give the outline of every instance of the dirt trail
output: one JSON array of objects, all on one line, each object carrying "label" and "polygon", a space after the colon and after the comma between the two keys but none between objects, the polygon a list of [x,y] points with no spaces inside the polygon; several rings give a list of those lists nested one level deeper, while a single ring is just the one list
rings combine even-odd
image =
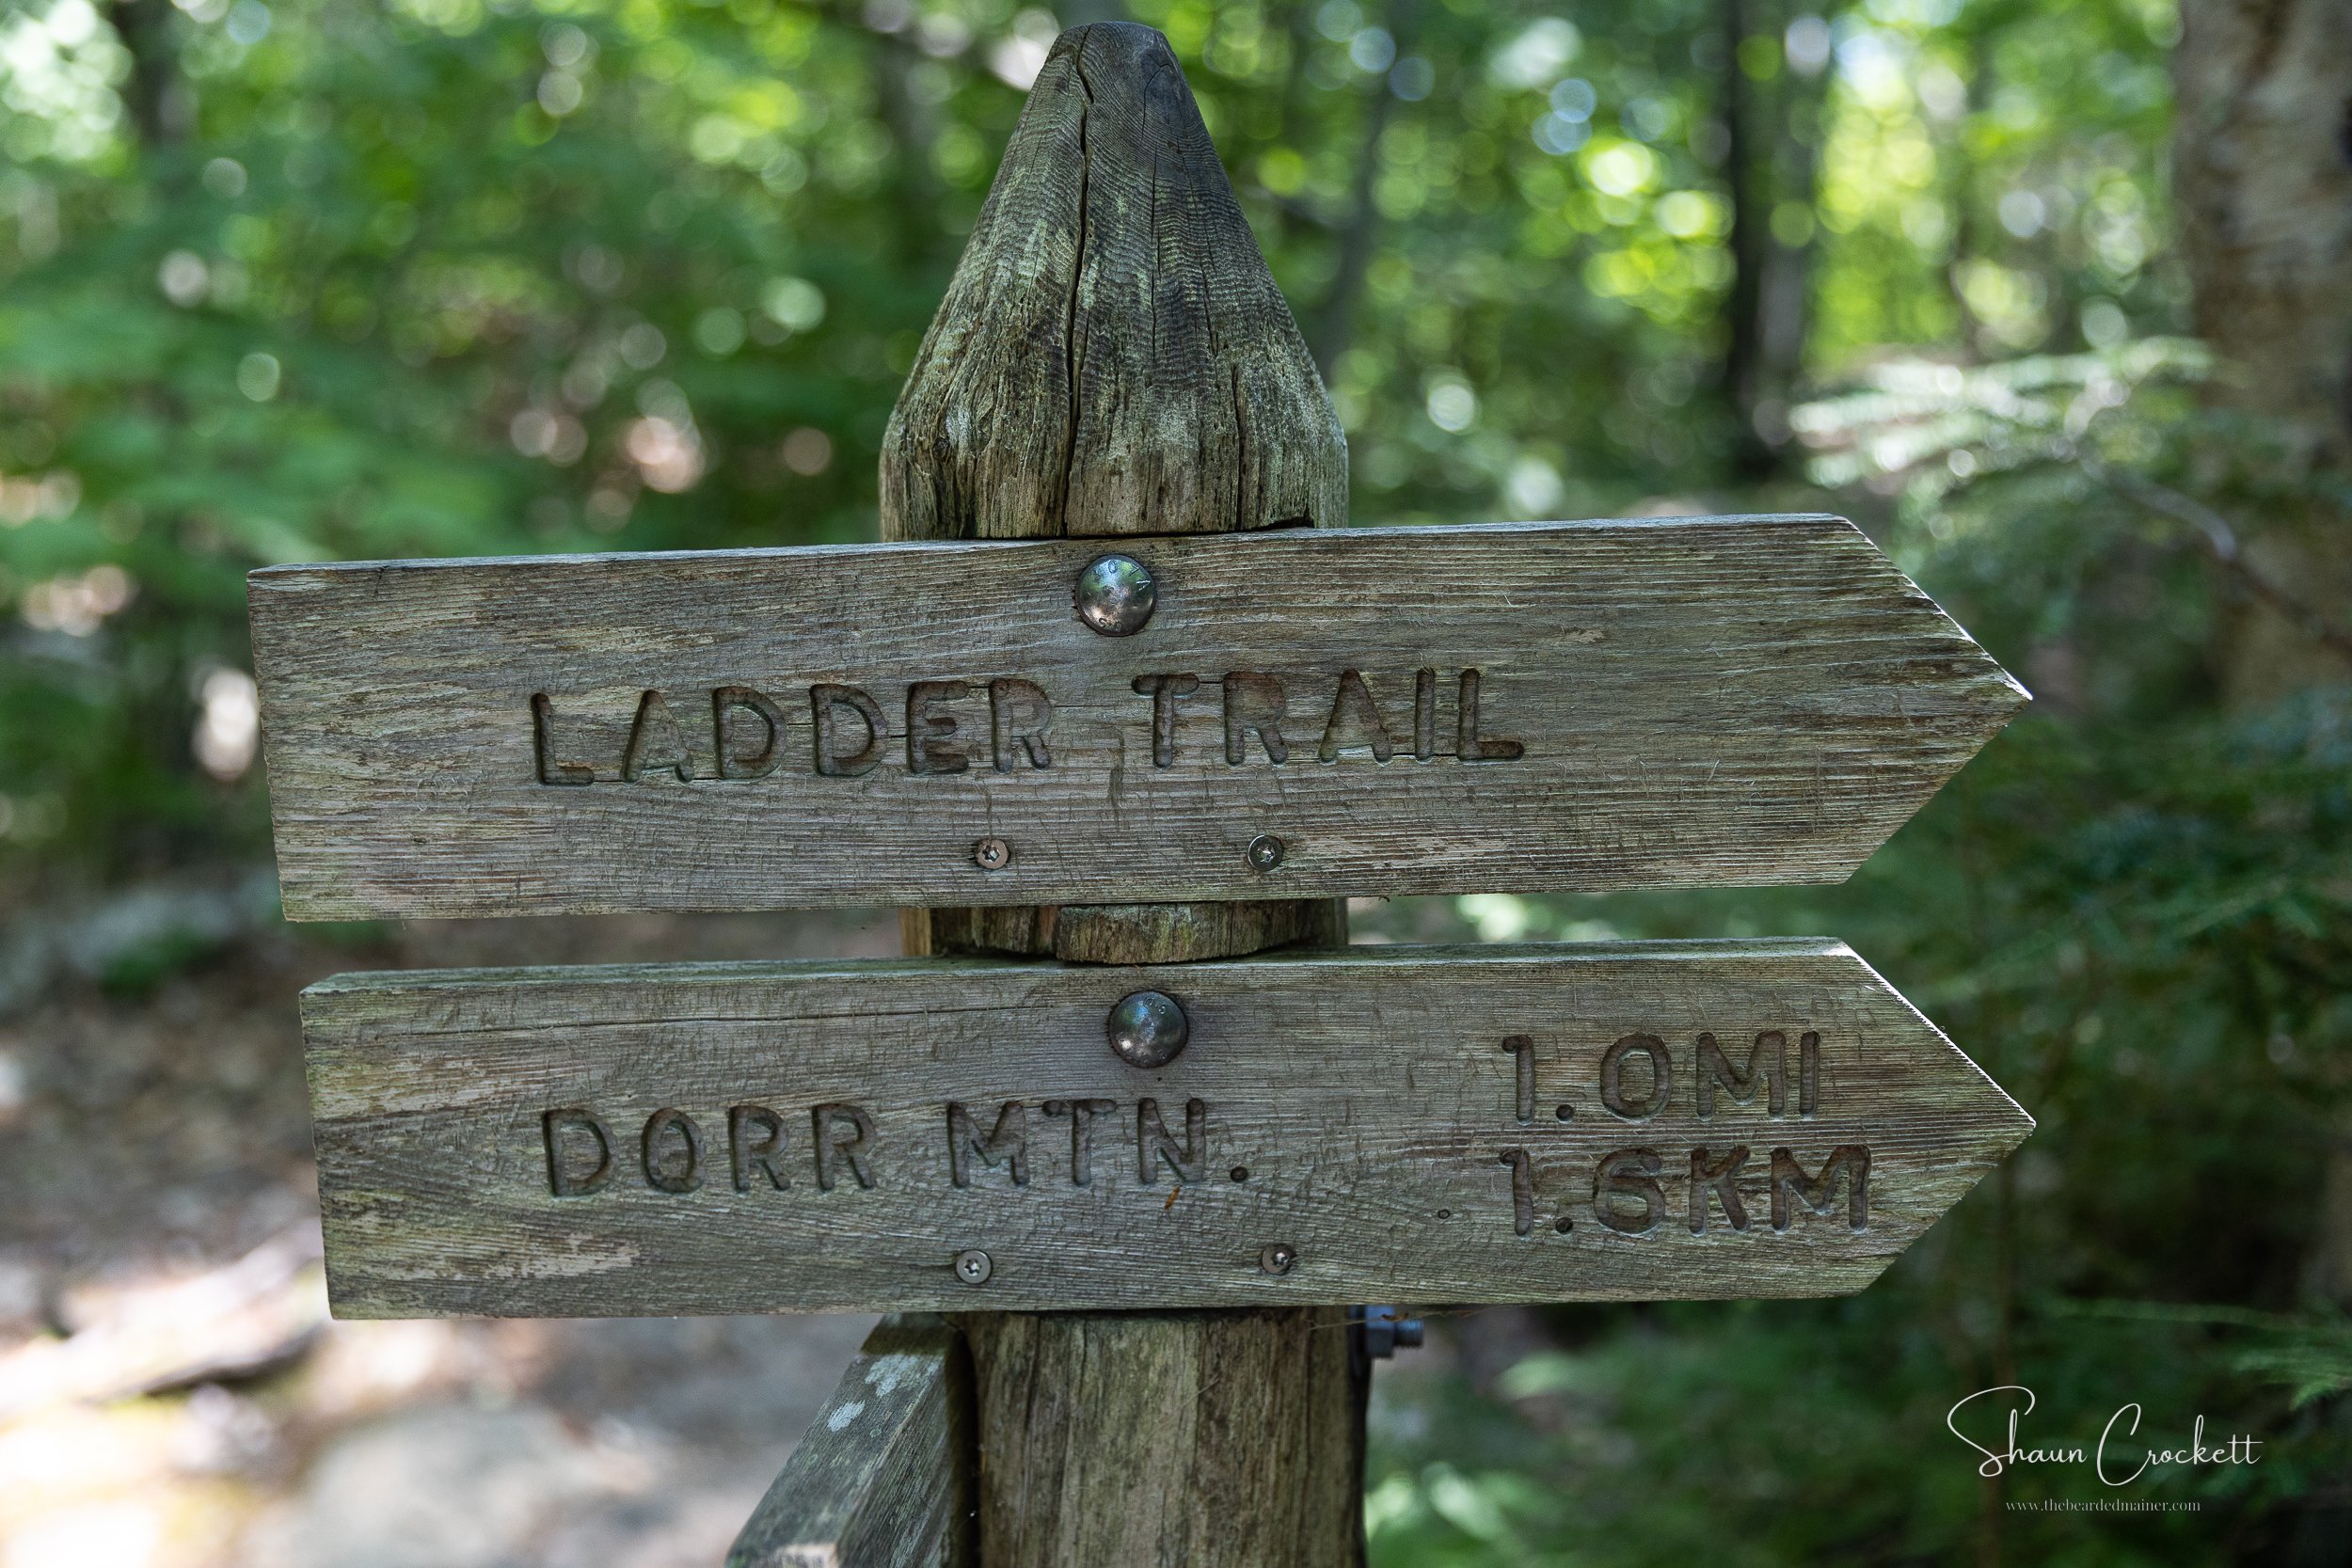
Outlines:
[{"label": "dirt trail", "polygon": [[338,970],[446,965],[895,955],[898,932],[887,911],[843,914],[437,923],[323,935],[268,924],[133,994],[67,974],[0,1024],[0,1568],[516,1568],[543,1564],[707,1565],[717,1560],[867,1327],[866,1318],[337,1323],[326,1320],[294,997],[303,985]]}]

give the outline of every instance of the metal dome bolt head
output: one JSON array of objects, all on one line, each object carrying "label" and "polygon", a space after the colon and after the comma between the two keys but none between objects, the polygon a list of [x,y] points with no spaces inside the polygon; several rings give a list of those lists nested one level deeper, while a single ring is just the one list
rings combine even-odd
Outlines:
[{"label": "metal dome bolt head", "polygon": [[1140,562],[1123,554],[1112,554],[1097,558],[1085,568],[1077,578],[1073,602],[1080,619],[1098,634],[1113,637],[1128,636],[1141,629],[1151,617],[1156,603],[1156,585],[1151,573]]},{"label": "metal dome bolt head", "polygon": [[1395,1306],[1376,1305],[1350,1308],[1350,1315],[1361,1330],[1363,1354],[1370,1359],[1391,1359],[1398,1349],[1419,1348],[1424,1343],[1424,1326],[1422,1319],[1403,1317]]},{"label": "metal dome bolt head", "polygon": [[1188,1038],[1188,1021],[1181,1006],[1171,998],[1153,990],[1130,993],[1112,1007],[1105,1019],[1105,1036],[1110,1048],[1120,1059],[1136,1068],[1154,1069],[1167,1065],[1184,1050]]}]

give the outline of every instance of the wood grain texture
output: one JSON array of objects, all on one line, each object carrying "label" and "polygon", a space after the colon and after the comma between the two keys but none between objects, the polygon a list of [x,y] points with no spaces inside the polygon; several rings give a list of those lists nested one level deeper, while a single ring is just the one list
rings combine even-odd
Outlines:
[{"label": "wood grain texture", "polygon": [[[644,1314],[928,1307],[953,1310],[1807,1295],[1860,1289],[2030,1129],[2019,1109],[1841,943],[1806,941],[1464,949],[1382,948],[1160,968],[1070,968],[954,959],[361,974],[322,982],[303,997],[332,1301],[347,1316]],[[1162,1069],[1131,1069],[1104,1045],[1104,1013],[1120,996],[1152,986],[1174,995],[1190,1017],[1191,1043]],[[609,1177],[596,1192],[554,1196],[546,1117],[559,1110],[592,1112],[606,1127]],[[1840,1150],[1867,1149],[1867,1203],[1851,1212],[1851,1187],[1794,1206],[1778,1177],[1781,1148],[1817,1185]],[[729,1136],[732,1107],[773,1112],[783,1190],[755,1163],[739,1191],[733,1149],[760,1140]],[[1696,1104],[1710,1040],[1734,1078],[1781,1060],[1780,1116],[1758,1078]],[[1693,1151],[1719,1162],[1737,1147],[1751,1152],[1688,1225]],[[572,1180],[595,1164],[595,1133],[572,1128],[560,1140]],[[954,1154],[950,1104],[965,1106],[967,1138],[1001,1137],[990,1156]],[[691,1118],[703,1147],[693,1191],[681,1191],[687,1133],[664,1110]],[[972,1247],[993,1260],[985,1285],[959,1283],[951,1260]],[[1671,1079],[1662,1104],[1645,1103],[1657,1061],[1637,1036],[1653,1037]],[[1805,1034],[1818,1034],[1811,1111],[1801,1094]],[[1297,1250],[1288,1273],[1264,1271],[1267,1246]],[[834,1146],[828,1188],[818,1180],[818,1132]],[[864,1117],[863,1180],[845,1154]],[[1003,1108],[1016,1101],[1021,1182]]]},{"label": "wood grain texture", "polygon": [[[1106,26],[1065,34],[1041,74],[977,230],[887,431],[881,464],[884,540],[1210,533],[1345,522],[1346,449],[1327,396],[1250,236],[1165,40],[1138,27]],[[1120,1561],[1359,1563],[1365,1380],[1325,1331],[1327,1311],[1292,1307],[1228,1317],[1130,1322],[1102,1314],[991,1315],[970,1319],[995,1369],[977,1408],[986,1479],[981,1527],[995,1568],[1090,1568]],[[1232,957],[1292,943],[1345,944],[1345,906],[1334,899],[1277,898],[1208,903],[951,907],[904,912],[907,952],[1005,952],[1102,963],[1168,963]],[[1172,889],[1138,880],[1124,896],[1170,896]],[[1253,1385],[1234,1391],[1223,1377],[1244,1364]]]},{"label": "wood grain texture", "polygon": [[1131,905],[1077,905],[1062,907],[1056,926],[1054,955],[1066,961],[1103,964],[1181,963],[1240,956],[1283,948],[1327,948],[1347,944],[1344,901],[1327,899],[1292,899],[1246,902]]},{"label": "wood grain texture", "polygon": [[1326,898],[1217,903],[1047,906],[1034,909],[951,908],[902,911],[902,942],[908,955],[999,955],[1057,958],[1065,961],[1110,964],[1177,963],[1242,956],[1281,947],[1345,946],[1344,904]]},{"label": "wood grain texture", "polygon": [[981,1408],[997,1414],[985,1432],[979,1472],[982,1561],[993,1564],[1156,1565],[1160,1568],[1346,1568],[1362,1560],[1360,1379],[1353,1375],[1345,1308],[1166,1314],[993,1314],[966,1316]]},{"label": "wood grain texture", "polygon": [[875,1328],[732,1545],[725,1568],[967,1568],[975,1561],[971,1480],[975,1467],[970,1361],[961,1335],[940,1319],[890,1318]]},{"label": "wood grain texture", "polygon": [[1347,496],[1344,437],[1296,325],[1258,249],[1172,52],[1158,32],[1131,23],[1100,23],[1063,33],[1033,86],[990,195],[889,422],[880,467],[886,538],[1018,538],[1195,533],[1344,522]]},{"label": "wood grain texture", "polygon": [[[252,616],[285,907],[294,918],[407,917],[896,902],[996,906],[1833,880],[1844,878],[2019,708],[2023,690],[1847,522],[1824,516],[1271,532],[1129,542],[1159,580],[1158,611],[1136,636],[1102,638],[1072,613],[1072,583],[1100,546],[1059,541],[275,568],[252,577]],[[819,773],[817,685],[859,687],[890,736],[857,777]],[[1029,681],[1051,700],[1041,768],[1021,737],[1019,689],[999,712],[991,681]],[[731,709],[731,759],[720,758],[713,692],[739,686],[765,694],[773,718]],[[1194,674],[1164,746],[1140,676]],[[1463,672],[1478,672],[1473,752],[1507,738],[1524,750],[1515,760],[1463,760]],[[833,758],[864,745],[866,719],[834,703]],[[907,736],[915,710],[953,734],[924,753]],[[1285,842],[1282,863],[1262,872],[1245,855],[1261,833]],[[983,870],[974,846],[1001,837],[1010,863]],[[1278,698],[1287,706],[1275,741],[1252,726]]]}]

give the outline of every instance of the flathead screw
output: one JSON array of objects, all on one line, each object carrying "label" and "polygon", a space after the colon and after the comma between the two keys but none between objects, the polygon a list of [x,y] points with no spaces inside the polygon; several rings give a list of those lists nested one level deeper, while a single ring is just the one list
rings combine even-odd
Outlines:
[{"label": "flathead screw", "polygon": [[1156,585],[1151,573],[1142,563],[1129,556],[1114,554],[1097,558],[1081,572],[1075,584],[1074,602],[1079,618],[1099,635],[1121,637],[1139,631],[1150,619],[1156,603]]},{"label": "flathead screw", "polygon": [[1130,993],[1112,1007],[1105,1019],[1105,1037],[1114,1053],[1132,1066],[1146,1069],[1161,1068],[1180,1054],[1188,1041],[1188,1019],[1176,1000],[1153,990]]},{"label": "flathead screw", "polygon": [[1295,1265],[1298,1256],[1296,1249],[1288,1243],[1273,1243],[1262,1249],[1260,1263],[1262,1271],[1272,1275],[1287,1275]]},{"label": "flathead screw", "polygon": [[1006,839],[992,836],[980,839],[973,847],[972,857],[976,864],[982,869],[992,871],[1004,868],[1011,860],[1011,848]]},{"label": "flathead screw", "polygon": [[1248,863],[1259,871],[1269,871],[1279,866],[1286,856],[1286,846],[1281,838],[1269,834],[1262,834],[1253,838],[1248,845],[1246,854]]},{"label": "flathead screw", "polygon": [[953,1262],[954,1271],[960,1280],[970,1286],[977,1286],[986,1283],[993,1274],[993,1262],[988,1253],[977,1249],[968,1249],[956,1254]]}]

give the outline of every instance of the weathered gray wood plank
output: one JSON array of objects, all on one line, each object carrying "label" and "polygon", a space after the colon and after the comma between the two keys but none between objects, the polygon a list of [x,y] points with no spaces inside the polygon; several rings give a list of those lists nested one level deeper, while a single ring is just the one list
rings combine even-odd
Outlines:
[{"label": "weathered gray wood plank", "polygon": [[[1105,24],[1066,33],[1045,63],[976,231],[895,412],[881,454],[881,526],[884,540],[1164,535],[1345,523],[1346,445],[1324,388],[1248,232],[1166,40],[1134,24]],[[1103,1563],[1356,1568],[1362,1562],[1363,1378],[1331,1308],[1283,1307],[1142,1319],[1109,1313],[968,1314],[963,1320],[987,1364],[977,1417],[983,1455],[981,1530],[993,1568],[1100,1568]],[[907,952],[1051,955],[1070,961],[1157,964],[1230,958],[1284,945],[1345,945],[1343,903],[1295,897],[1177,903],[956,906],[904,911]]]},{"label": "weathered gray wood plank", "polygon": [[973,1561],[971,1481],[974,1468],[970,1364],[960,1335],[942,1321],[893,1317],[875,1328],[734,1543],[725,1568],[965,1568]]},{"label": "weathered gray wood plank", "polygon": [[1346,946],[1344,902],[1330,898],[1209,903],[1046,906],[1042,908],[939,908],[901,911],[903,945],[909,955],[987,955],[1053,957],[1073,963],[1172,963],[1237,957],[1281,947]]},{"label": "weathered gray wood plank", "polygon": [[984,1422],[979,1482],[982,1563],[1245,1568],[1341,1568],[1362,1561],[1363,1382],[1353,1370],[1345,1307],[1168,1313],[965,1314],[959,1319],[970,1340]]},{"label": "weathered gray wood plank", "polygon": [[[1835,880],[1850,873],[2021,706],[2023,690],[1848,523],[1832,517],[1772,517],[1261,533],[1127,542],[1159,580],[1159,609],[1136,635],[1104,638],[1073,614],[1072,583],[1101,546],[1056,541],[277,568],[253,575],[251,607],[285,907],[294,918],[404,917],[897,902],[1013,905]],[[1261,870],[1246,852],[1261,834],[1282,840],[1280,863]],[[1198,682],[1182,700],[1136,689],[1158,674]],[[1000,838],[1009,860],[990,870],[975,850]],[[1031,746],[1037,691],[1052,709]],[[867,714],[887,735],[866,756]]]},{"label": "weathered gray wood plank", "polygon": [[[1841,943],[1810,941],[1378,950],[1154,968],[1071,968],[956,959],[359,974],[323,982],[304,994],[331,1299],[344,1316],[582,1315],[915,1307],[982,1310],[1470,1300],[1488,1302],[1838,1293],[1863,1287],[2030,1129],[2019,1108]],[[1160,1069],[1130,1068],[1104,1045],[1104,1014],[1126,992],[1158,987],[1189,1015],[1191,1043]],[[953,1259],[971,1248],[989,1255],[985,1283],[961,1282]]]},{"label": "weathered gray wood plank", "polygon": [[898,401],[884,438],[880,481],[887,533],[903,538],[997,538],[1177,534],[1344,523],[1347,498],[1345,440],[1304,342],[1258,248],[1170,48],[1154,30],[1114,22],[1071,29],[1057,41],[1031,91],[982,213]]}]

